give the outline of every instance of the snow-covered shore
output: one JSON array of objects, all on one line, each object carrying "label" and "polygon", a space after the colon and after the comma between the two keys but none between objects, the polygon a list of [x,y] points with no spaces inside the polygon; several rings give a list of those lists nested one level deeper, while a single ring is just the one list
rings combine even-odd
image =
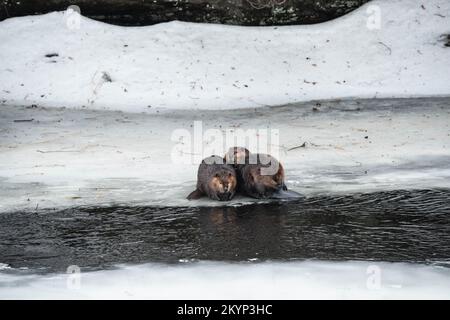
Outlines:
[{"label": "snow-covered shore", "polygon": [[[282,107],[250,109],[226,113],[218,111],[205,111],[200,114],[176,111],[152,115],[125,113],[121,112],[4,106],[0,110],[0,191],[2,195],[0,211],[27,210],[85,205],[92,206],[117,204],[174,206],[223,205],[223,203],[205,200],[189,201],[184,199],[194,187],[199,159],[178,164],[171,155],[180,141],[171,136],[179,128],[194,134],[194,120],[202,121],[203,129],[217,129],[221,135],[228,129],[275,129],[279,131],[279,158],[285,166],[288,187],[305,195],[321,193],[364,192],[389,189],[450,187],[450,98],[431,99],[327,101],[318,106],[314,102]],[[201,135],[200,147],[206,148],[211,142]],[[231,204],[253,201],[249,199],[237,198]],[[189,138],[182,143],[190,143]]]},{"label": "snow-covered shore", "polygon": [[[201,158],[184,164],[174,163],[172,155],[176,143],[171,135],[179,129],[191,132],[195,120],[202,121],[204,129],[216,129],[222,134],[227,129],[260,129],[279,130],[279,158],[285,164],[289,188],[307,195],[318,192],[351,192],[401,188],[449,187],[449,98],[422,100],[347,100],[298,103],[305,100],[352,96],[361,97],[386,97],[450,95],[450,51],[439,38],[450,31],[450,2],[441,0],[431,0],[424,5],[418,0],[378,0],[334,21],[316,25],[280,27],[238,27],[174,22],[139,28],[116,27],[81,17],[79,29],[69,28],[64,13],[8,19],[0,23],[0,171],[1,211],[85,205],[108,205],[113,204],[181,206],[215,204],[204,201],[189,202],[185,198],[195,184],[197,166]],[[287,102],[296,102],[284,107],[273,107]],[[208,146],[209,141],[201,141],[201,147]],[[378,12],[381,25],[375,25]],[[249,200],[236,199],[235,203]]]},{"label": "snow-covered shore", "polygon": [[6,269],[0,272],[0,299],[181,299],[450,299],[450,269],[446,268],[410,264],[375,262],[306,262],[283,263],[245,263],[235,264],[206,262],[177,265],[151,264],[132,266],[121,266],[115,270],[91,272],[85,272],[78,275],[66,274],[37,275],[25,270],[17,271]]},{"label": "snow-covered shore", "polygon": [[450,51],[440,39],[441,35],[450,33],[450,2],[443,0],[422,1],[416,0],[376,0],[339,19],[318,25],[275,27],[240,27],[174,22],[145,27],[133,28],[118,27],[82,18],[79,29],[67,28],[67,17],[61,12],[44,15],[9,19],[0,23],[0,102],[10,105],[26,105],[37,104],[41,106],[118,110],[130,112],[154,112],[159,108],[186,109],[221,109],[265,106],[320,99],[351,97],[402,97],[444,95],[450,95]]}]

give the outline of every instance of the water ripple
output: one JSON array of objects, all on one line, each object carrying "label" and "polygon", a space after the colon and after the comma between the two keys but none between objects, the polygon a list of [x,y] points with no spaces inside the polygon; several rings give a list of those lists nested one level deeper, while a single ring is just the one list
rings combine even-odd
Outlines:
[{"label": "water ripple", "polygon": [[144,207],[73,208],[55,212],[14,212],[0,215],[0,261],[13,267],[44,268],[49,271],[61,271],[73,264],[88,268],[102,268],[122,263],[164,262],[173,263],[188,260],[252,261],[321,259],[328,260],[360,260],[427,263],[450,267],[450,189],[432,190],[403,190],[335,196],[314,196],[290,202],[278,202],[230,207],[202,207],[196,208]]}]

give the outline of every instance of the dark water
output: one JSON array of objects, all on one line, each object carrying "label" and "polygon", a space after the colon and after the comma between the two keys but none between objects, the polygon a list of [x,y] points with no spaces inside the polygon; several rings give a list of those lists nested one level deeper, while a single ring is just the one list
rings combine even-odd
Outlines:
[{"label": "dark water", "polygon": [[450,265],[450,190],[419,190],[382,192],[341,196],[317,196],[289,202],[247,205],[239,207],[203,208],[112,207],[108,208],[74,208],[57,212],[23,213],[0,214],[0,261],[16,268],[23,267],[48,271],[61,271],[74,264],[89,269],[105,268],[121,263],[166,262],[170,263],[185,259],[232,261],[242,261],[256,258],[262,260],[320,259],[331,260],[372,260]]}]

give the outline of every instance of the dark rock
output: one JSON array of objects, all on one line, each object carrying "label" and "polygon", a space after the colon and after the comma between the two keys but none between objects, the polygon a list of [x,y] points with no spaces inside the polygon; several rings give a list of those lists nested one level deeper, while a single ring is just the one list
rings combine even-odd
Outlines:
[{"label": "dark rock", "polygon": [[112,78],[111,77],[107,72],[103,72],[102,77],[102,79],[106,82],[112,82]]},{"label": "dark rock", "polygon": [[0,21],[9,17],[46,13],[65,10],[68,6],[76,4],[80,7],[82,15],[106,22],[121,25],[147,25],[175,20],[194,22],[221,23],[239,25],[275,25],[308,24],[323,22],[343,15],[357,8],[370,0],[181,0],[177,1],[169,0],[100,0],[96,1],[86,0],[73,1],[69,0],[32,0],[22,1],[0,0]]}]

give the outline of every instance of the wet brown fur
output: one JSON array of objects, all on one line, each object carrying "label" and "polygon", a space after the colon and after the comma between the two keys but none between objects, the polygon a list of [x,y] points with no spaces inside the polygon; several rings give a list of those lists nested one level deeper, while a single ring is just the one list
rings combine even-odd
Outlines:
[{"label": "wet brown fur", "polygon": [[238,193],[243,193],[243,189],[244,181],[242,175],[242,171],[245,165],[249,163],[249,158],[250,152],[246,148],[240,147],[233,147],[226,153],[224,157],[224,161],[228,164],[232,165],[236,172],[237,183],[237,187],[236,189]]},{"label": "wet brown fur", "polygon": [[197,180],[197,189],[192,192],[186,199],[198,199],[204,196],[207,196],[212,199],[220,201],[227,201],[232,199],[235,195],[237,183],[236,172],[232,166],[224,163],[223,158],[216,156],[210,156],[212,157],[205,158],[199,166]]},{"label": "wet brown fur", "polygon": [[[280,162],[270,155],[262,154],[251,154],[247,149],[240,147],[234,147],[229,150],[225,156],[226,161],[233,165],[236,171],[238,183],[238,191],[245,195],[256,198],[268,198],[276,192],[280,190],[288,190],[284,182],[284,169]],[[262,173],[262,168],[269,168],[272,164],[277,170],[275,174],[266,175]],[[245,163],[242,164],[242,159],[245,159]]]}]

